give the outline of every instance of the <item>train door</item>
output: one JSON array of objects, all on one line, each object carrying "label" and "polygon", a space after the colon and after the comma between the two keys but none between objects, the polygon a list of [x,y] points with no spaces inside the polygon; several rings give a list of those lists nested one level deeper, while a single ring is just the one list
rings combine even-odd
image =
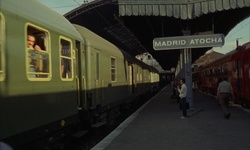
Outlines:
[{"label": "train door", "polygon": [[78,108],[80,109],[84,107],[86,102],[86,84],[85,63],[86,63],[85,59],[86,53],[83,49],[84,49],[84,45],[81,46],[81,43],[78,41],[76,41],[76,47],[75,54],[76,62],[75,60],[76,68],[76,73],[77,91],[78,91],[77,96]]},{"label": "train door", "polygon": [[129,94],[133,94],[134,92],[134,86],[133,79],[134,81],[133,76],[133,68],[132,64],[129,64],[128,67],[128,77],[129,87],[128,85],[129,90]]},{"label": "train door", "polygon": [[100,78],[100,55],[97,51],[96,55],[95,70],[96,77],[94,78],[96,78],[95,81],[95,89],[96,101],[96,105],[100,105],[102,102],[102,95],[101,97],[102,93],[101,95],[102,91],[102,87],[101,89],[102,85],[102,82]]}]

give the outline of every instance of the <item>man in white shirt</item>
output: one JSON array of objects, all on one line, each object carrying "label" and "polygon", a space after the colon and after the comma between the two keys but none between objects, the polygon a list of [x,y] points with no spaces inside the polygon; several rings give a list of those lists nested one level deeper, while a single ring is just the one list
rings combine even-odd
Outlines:
[{"label": "man in white shirt", "polygon": [[185,119],[187,116],[186,100],[187,92],[187,88],[185,84],[185,80],[186,79],[182,78],[181,77],[180,82],[181,87],[177,87],[178,93],[179,91],[179,96],[181,100],[180,101],[182,109],[183,117],[182,115],[181,119]]},{"label": "man in white shirt", "polygon": [[230,115],[229,108],[229,102],[230,98],[233,98],[234,100],[234,95],[233,90],[231,85],[227,80],[226,76],[224,79],[223,77],[223,81],[220,82],[218,86],[217,93],[217,98],[219,101],[221,105],[224,112],[224,117],[227,119],[229,119]]}]

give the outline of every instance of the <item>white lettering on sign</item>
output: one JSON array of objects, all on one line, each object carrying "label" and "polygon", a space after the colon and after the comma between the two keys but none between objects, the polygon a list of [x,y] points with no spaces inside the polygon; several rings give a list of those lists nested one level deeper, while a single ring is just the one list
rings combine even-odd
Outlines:
[{"label": "white lettering on sign", "polygon": [[190,44],[190,45],[194,44],[198,44],[213,43],[219,43],[223,42],[222,38],[208,38],[204,39],[191,39]]},{"label": "white lettering on sign", "polygon": [[223,46],[224,44],[224,35],[222,34],[214,34],[212,35],[201,35],[191,36],[173,37],[159,38],[155,38],[153,41],[153,47],[155,50],[159,50],[183,48],[189,48],[206,47]]},{"label": "white lettering on sign", "polygon": [[[191,39],[189,43],[191,45],[203,44],[210,43],[219,43],[223,42],[222,38],[208,38],[206,39]],[[154,45],[157,46],[177,46],[184,45],[188,42],[185,40],[174,40],[172,41],[162,41],[154,42]]]},{"label": "white lettering on sign", "polygon": [[181,45],[185,45],[186,43],[186,41],[184,40],[174,40],[172,41],[167,41],[155,42],[154,45],[157,46],[172,46],[177,45],[175,46]]}]

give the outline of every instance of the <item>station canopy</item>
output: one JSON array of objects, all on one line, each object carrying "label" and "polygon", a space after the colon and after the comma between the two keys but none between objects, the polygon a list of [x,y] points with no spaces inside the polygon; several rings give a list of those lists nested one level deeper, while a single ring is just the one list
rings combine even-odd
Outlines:
[{"label": "station canopy", "polygon": [[[157,60],[164,70],[170,70],[173,66],[175,68],[179,59],[180,51],[179,49],[173,50],[155,51],[153,48],[153,39],[159,37],[183,36],[187,32],[191,35],[196,35],[215,34],[220,33],[226,36],[230,30],[243,20],[250,16],[250,0],[97,0],[84,4],[64,15],[70,22],[84,26],[106,39],[113,43],[125,51],[134,56],[148,52]],[[201,56],[212,47],[208,47],[206,48],[198,48],[192,49],[192,63]]]}]

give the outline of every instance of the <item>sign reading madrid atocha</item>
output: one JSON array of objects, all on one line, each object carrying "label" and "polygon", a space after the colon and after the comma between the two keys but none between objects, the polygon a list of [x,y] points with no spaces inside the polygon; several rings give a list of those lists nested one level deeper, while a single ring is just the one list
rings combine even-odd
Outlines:
[{"label": "sign reading madrid atocha", "polygon": [[224,35],[222,34],[212,34],[210,35],[201,35],[185,36],[173,37],[169,37],[155,38],[153,41],[153,46],[154,50],[166,50],[177,49],[192,48],[211,47],[219,47],[224,45]]}]

